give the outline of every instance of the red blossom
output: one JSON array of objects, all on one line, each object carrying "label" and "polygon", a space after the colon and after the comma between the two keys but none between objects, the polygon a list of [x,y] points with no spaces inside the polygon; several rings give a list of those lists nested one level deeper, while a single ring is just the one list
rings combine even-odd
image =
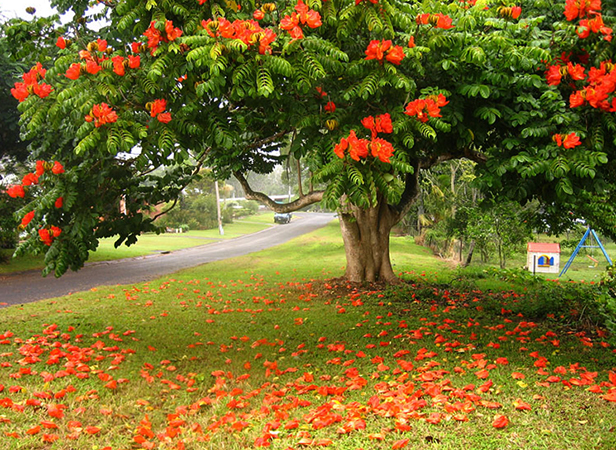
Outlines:
[{"label": "red blossom", "polygon": [[90,59],[86,61],[86,71],[91,74],[94,75],[98,73],[98,72],[102,70],[102,66],[100,66],[97,62],[92,59]]},{"label": "red blossom", "polygon": [[38,184],[38,176],[34,173],[27,173],[22,179],[22,185],[25,186],[30,186],[34,184]]},{"label": "red blossom", "polygon": [[505,428],[509,423],[509,421],[507,417],[503,415],[495,415],[492,424],[493,427],[498,429]]},{"label": "red blossom", "polygon": [[425,13],[426,14],[421,14],[416,17],[417,24],[423,25],[430,24],[436,28],[449,29],[453,28],[452,19],[448,16],[441,13],[437,13],[433,14]]},{"label": "red blossom", "polygon": [[25,227],[31,222],[35,214],[35,212],[34,210],[29,212],[22,218],[21,223],[22,226]]},{"label": "red blossom", "polygon": [[585,17],[590,14],[601,10],[601,0],[567,0],[566,3],[564,12],[565,16],[568,21],[572,21],[577,18],[581,18]]},{"label": "red blossom", "polygon": [[552,86],[556,86],[560,84],[562,78],[561,67],[557,65],[548,66],[546,73],[546,80],[548,84]]},{"label": "red blossom", "polygon": [[167,112],[163,113],[162,113],[157,116],[157,119],[159,122],[167,124],[168,123],[172,120],[171,113]]},{"label": "red blossom", "polygon": [[77,80],[79,77],[81,73],[81,64],[79,63],[73,63],[67,70],[65,74],[66,77],[72,80]]},{"label": "red blossom", "polygon": [[371,141],[370,146],[372,156],[376,158],[385,163],[390,163],[390,159],[393,155],[394,151],[393,145],[389,142],[381,138],[376,138]]},{"label": "red blossom", "polygon": [[440,113],[440,107],[449,103],[444,95],[440,94],[437,96],[431,96],[425,99],[417,99],[409,103],[406,108],[405,113],[410,116],[415,116],[422,122],[427,122],[430,117],[442,117]]},{"label": "red blossom", "polygon": [[331,112],[331,113],[335,112],[336,108],[336,106],[334,102],[330,101],[324,106],[324,110],[327,112]]},{"label": "red blossom", "polygon": [[136,69],[140,67],[140,56],[138,55],[132,56],[134,55],[130,55],[126,58],[128,59],[128,64],[131,69]]},{"label": "red blossom", "polygon": [[90,122],[94,120],[95,126],[97,128],[103,125],[116,122],[118,118],[117,114],[109,105],[104,103],[94,105],[90,114],[86,116],[86,121]]},{"label": "red blossom", "polygon": [[62,35],[57,38],[56,44],[55,44],[57,47],[61,49],[65,49],[66,47],[66,42]]},{"label": "red blossom", "polygon": [[11,185],[7,190],[7,194],[12,198],[18,198],[16,197],[24,198],[25,194],[25,192],[22,185]]},{"label": "red blossom", "polygon": [[52,173],[57,175],[65,172],[65,170],[63,166],[60,162],[56,161],[55,161],[51,170],[52,170]]},{"label": "red blossom", "polygon": [[55,208],[59,208],[58,209],[63,207],[63,197],[58,197],[54,203]]},{"label": "red blossom", "polygon": [[159,114],[165,111],[166,107],[166,100],[164,99],[158,99],[153,101],[151,105],[150,112],[151,117],[155,117]]},{"label": "red blossom", "polygon": [[557,134],[553,135],[553,139],[559,147],[561,146],[566,149],[570,149],[582,144],[581,143],[580,138],[573,132],[567,135]]},{"label": "red blossom", "polygon": [[113,64],[113,72],[120,76],[124,76],[125,74],[125,66],[124,64],[125,60],[123,56],[118,55],[113,57],[112,56],[111,60]]},{"label": "red blossom", "polygon": [[29,95],[30,94],[27,87],[24,83],[20,82],[16,82],[14,86],[15,87],[11,89],[11,93],[19,102],[23,102]]},{"label": "red blossom", "polygon": [[39,175],[39,177],[45,173],[45,162],[40,160],[37,160],[36,163],[36,168],[35,172],[38,177]]}]

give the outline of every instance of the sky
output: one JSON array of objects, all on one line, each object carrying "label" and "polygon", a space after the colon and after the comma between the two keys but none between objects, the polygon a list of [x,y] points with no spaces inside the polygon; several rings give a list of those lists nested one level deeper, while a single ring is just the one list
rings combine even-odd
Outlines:
[{"label": "sky", "polygon": [[25,11],[27,7],[31,6],[36,9],[36,15],[40,17],[43,16],[48,16],[56,12],[51,8],[49,0],[0,0],[0,15],[7,19],[19,17],[26,19],[33,17]]}]

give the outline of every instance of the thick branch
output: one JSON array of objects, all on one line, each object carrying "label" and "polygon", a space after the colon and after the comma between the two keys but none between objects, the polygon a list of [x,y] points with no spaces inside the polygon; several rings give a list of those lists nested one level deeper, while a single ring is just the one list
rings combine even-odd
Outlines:
[{"label": "thick branch", "polygon": [[277,203],[265,194],[260,192],[253,191],[243,174],[239,172],[234,172],[234,175],[244,190],[246,199],[259,201],[259,202],[264,204],[274,211],[280,213],[285,213],[292,212],[320,201],[323,196],[323,191],[315,191],[303,196],[292,202],[284,204]]},{"label": "thick branch", "polygon": [[398,204],[391,208],[396,218],[396,224],[407,213],[417,197],[419,193],[419,182],[418,184],[419,176],[420,164],[417,160],[413,165],[414,168],[413,173],[406,174],[405,179],[405,189]]},{"label": "thick branch", "polygon": [[273,135],[255,142],[247,146],[248,149],[251,149],[258,148],[264,145],[278,140],[290,132],[290,130],[283,130]]},{"label": "thick branch", "polygon": [[473,150],[467,147],[457,152],[453,152],[434,155],[425,158],[420,161],[419,166],[420,169],[428,169],[442,162],[456,159],[465,158],[480,164],[484,164],[488,161],[486,155]]}]

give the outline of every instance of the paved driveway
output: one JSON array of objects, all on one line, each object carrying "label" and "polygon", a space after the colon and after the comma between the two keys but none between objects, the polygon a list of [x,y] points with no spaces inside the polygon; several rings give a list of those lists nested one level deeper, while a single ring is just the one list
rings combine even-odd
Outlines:
[{"label": "paved driveway", "polygon": [[105,262],[90,263],[78,272],[68,272],[59,279],[51,277],[43,278],[39,270],[0,276],[0,307],[25,303],[87,290],[97,286],[127,284],[147,281],[180,270],[223,259],[244,255],[284,243],[291,239],[325,226],[334,218],[334,214],[318,213],[296,213],[291,224],[277,225],[259,232],[232,239],[222,240],[206,245],[175,251],[169,253]]}]

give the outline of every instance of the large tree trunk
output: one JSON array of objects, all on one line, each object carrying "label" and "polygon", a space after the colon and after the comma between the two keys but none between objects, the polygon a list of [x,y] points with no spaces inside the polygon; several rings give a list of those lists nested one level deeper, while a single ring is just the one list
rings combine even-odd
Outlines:
[{"label": "large tree trunk", "polygon": [[393,270],[390,259],[389,248],[389,237],[391,229],[399,220],[384,202],[380,202],[378,206],[367,209],[361,209],[354,206],[349,206],[346,211],[340,214],[340,222],[347,262],[345,278],[352,282],[373,282],[380,281],[388,283],[395,283],[399,281]]}]

